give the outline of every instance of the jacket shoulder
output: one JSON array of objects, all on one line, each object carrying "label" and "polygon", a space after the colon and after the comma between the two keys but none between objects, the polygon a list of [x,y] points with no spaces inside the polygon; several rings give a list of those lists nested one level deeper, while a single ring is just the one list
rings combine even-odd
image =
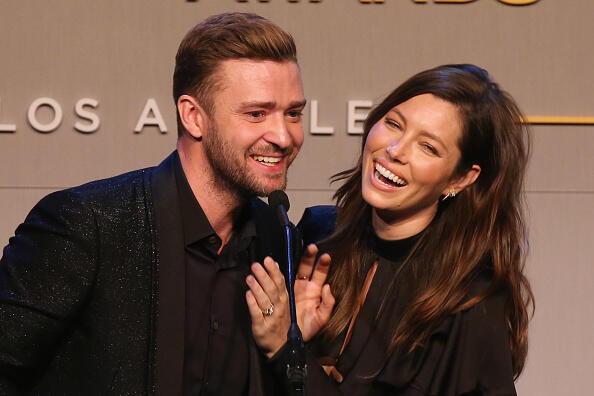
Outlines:
[{"label": "jacket shoulder", "polygon": [[336,207],[332,205],[320,205],[306,208],[300,221],[297,226],[302,235],[304,244],[306,246],[311,243],[316,243],[326,238],[331,235],[335,228],[337,216]]},{"label": "jacket shoulder", "polygon": [[123,193],[127,191],[133,191],[139,187],[143,187],[145,181],[145,177],[151,173],[154,167],[151,167],[127,172],[117,176],[93,181],[74,187],[59,191],[53,194],[61,196],[77,196],[91,200],[105,198],[106,196]]}]

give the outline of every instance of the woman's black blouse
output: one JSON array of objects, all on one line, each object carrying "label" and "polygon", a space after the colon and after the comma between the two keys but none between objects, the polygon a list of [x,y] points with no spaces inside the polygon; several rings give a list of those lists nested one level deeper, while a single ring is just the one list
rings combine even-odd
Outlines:
[{"label": "woman's black blouse", "polygon": [[[432,395],[454,396],[459,395],[515,395],[511,357],[504,315],[505,296],[501,294],[491,295],[470,309],[448,316],[431,335],[423,347],[411,355],[396,354],[386,357],[392,334],[405,307],[410,301],[413,294],[411,278],[414,274],[405,267],[394,277],[400,266],[412,248],[418,237],[414,236],[403,240],[387,241],[375,237],[371,243],[379,263],[366,299],[355,324],[351,339],[342,354],[338,356],[346,331],[328,344],[319,336],[307,344],[308,373],[306,387],[306,395],[404,395],[409,396]],[[307,208],[299,225],[305,244],[319,240],[331,233],[336,215],[333,207],[323,206]],[[341,373],[344,379],[341,384],[326,375],[318,361],[322,357],[338,357],[337,370]],[[486,281],[477,281],[473,288],[478,292],[486,288]],[[377,314],[383,300],[384,308]]]}]

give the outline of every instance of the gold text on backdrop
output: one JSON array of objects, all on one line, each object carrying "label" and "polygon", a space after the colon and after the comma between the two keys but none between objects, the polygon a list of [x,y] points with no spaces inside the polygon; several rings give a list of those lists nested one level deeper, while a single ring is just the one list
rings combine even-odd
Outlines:
[{"label": "gold text on backdrop", "polygon": [[[509,5],[519,5],[517,6],[525,5],[529,5],[535,3],[540,0],[497,0],[500,2]],[[432,0],[435,3],[469,3],[474,2],[477,0]],[[427,3],[431,1],[429,0],[412,0],[413,2],[418,3]],[[360,2],[364,3],[368,3],[374,0],[360,0]],[[376,3],[380,1],[375,0]]]},{"label": "gold text on backdrop", "polygon": [[[431,2],[436,3],[462,4],[474,2],[478,0],[410,0],[415,3],[422,4]],[[496,0],[502,3],[508,5],[514,5],[521,6],[534,4],[540,0]],[[386,2],[386,0],[359,0],[359,2],[367,4],[372,3],[376,3],[381,4]],[[271,0],[254,0],[263,3],[269,3]],[[293,3],[299,3],[301,0],[287,0],[288,2]],[[323,0],[309,0],[310,3],[319,3]],[[235,0],[238,2],[247,2],[250,0]],[[196,0],[185,0],[188,2],[196,2]]]},{"label": "gold text on backdrop", "polygon": [[537,125],[594,125],[594,117],[582,116],[527,116],[524,121],[524,123],[532,124]]},{"label": "gold text on backdrop", "polygon": [[[309,2],[314,3],[318,3],[322,1],[320,0],[309,0]],[[297,3],[301,1],[299,0],[288,0],[288,2],[295,3]],[[259,2],[263,2],[266,3],[270,1],[268,0],[258,0]],[[248,2],[248,0],[237,0],[237,2]]]}]

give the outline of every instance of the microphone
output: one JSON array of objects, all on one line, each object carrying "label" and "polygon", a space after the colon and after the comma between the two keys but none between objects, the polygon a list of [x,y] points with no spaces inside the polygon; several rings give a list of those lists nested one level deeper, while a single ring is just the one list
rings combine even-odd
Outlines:
[{"label": "microphone", "polygon": [[275,190],[269,195],[268,200],[269,205],[275,209],[280,222],[283,227],[289,226],[289,221],[286,212],[288,212],[290,205],[288,197],[284,191],[280,190]]},{"label": "microphone", "polygon": [[287,334],[288,360],[286,373],[289,386],[289,395],[305,395],[305,388],[304,384],[307,373],[305,354],[305,349],[301,332],[297,324],[294,288],[293,254],[292,249],[293,246],[291,228],[287,213],[290,207],[289,200],[285,192],[279,190],[275,190],[269,195],[268,199],[269,205],[275,209],[280,223],[285,230],[285,239],[287,255],[288,289],[291,324]]}]

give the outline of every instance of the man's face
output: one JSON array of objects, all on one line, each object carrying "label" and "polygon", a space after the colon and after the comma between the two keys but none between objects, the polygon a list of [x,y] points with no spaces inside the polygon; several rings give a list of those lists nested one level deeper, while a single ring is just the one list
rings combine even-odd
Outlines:
[{"label": "man's face", "polygon": [[255,61],[247,59],[225,60],[219,65],[215,77],[218,83],[218,88],[213,95],[214,111],[209,120],[209,127],[203,137],[203,143],[217,183],[222,187],[246,195],[268,196],[271,191],[285,188],[288,167],[294,159],[303,143],[302,114],[305,102],[300,74],[297,64],[293,62]]}]

